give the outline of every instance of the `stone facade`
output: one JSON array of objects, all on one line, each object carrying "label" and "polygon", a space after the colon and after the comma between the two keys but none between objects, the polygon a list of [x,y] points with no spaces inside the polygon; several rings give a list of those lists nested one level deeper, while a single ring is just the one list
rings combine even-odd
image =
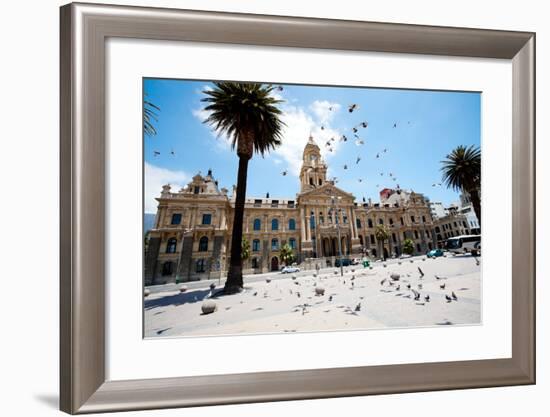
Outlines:
[{"label": "stone facade", "polygon": [[[411,191],[386,189],[380,193],[381,203],[366,202],[358,203],[353,195],[337,187],[334,182],[326,178],[327,166],[321,157],[319,146],[310,138],[304,150],[300,178],[300,191],[294,199],[282,198],[246,198],[242,236],[250,243],[250,257],[243,264],[245,273],[260,273],[281,269],[280,249],[287,243],[293,248],[297,263],[319,263],[332,265],[340,250],[344,255],[352,257],[368,256],[373,257],[401,255],[403,241],[408,238],[413,240],[415,253],[423,253],[435,247],[437,242],[428,200],[422,195]],[[186,187],[174,193],[169,185],[164,186],[159,198],[155,226],[149,233],[145,262],[145,281],[147,285],[169,282],[219,278],[224,275],[229,260],[235,193],[229,196],[227,189],[220,189],[210,170],[206,176],[196,175]],[[384,225],[389,233],[389,240],[377,242],[375,232],[377,225]]]}]

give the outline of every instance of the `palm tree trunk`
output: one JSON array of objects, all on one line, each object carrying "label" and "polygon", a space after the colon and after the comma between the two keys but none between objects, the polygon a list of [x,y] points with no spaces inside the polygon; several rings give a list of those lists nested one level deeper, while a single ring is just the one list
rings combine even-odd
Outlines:
[{"label": "palm tree trunk", "polygon": [[243,287],[242,262],[241,254],[242,250],[241,243],[242,243],[243,221],[246,192],[247,172],[249,158],[243,155],[239,155],[239,163],[237,184],[235,206],[231,245],[230,265],[227,278],[224,289],[224,292],[229,294],[239,292]]},{"label": "palm tree trunk", "polygon": [[481,229],[481,214],[480,199],[479,194],[477,189],[472,189],[474,190],[469,190],[468,192],[470,195],[470,199],[475,213],[478,220],[478,223]]}]

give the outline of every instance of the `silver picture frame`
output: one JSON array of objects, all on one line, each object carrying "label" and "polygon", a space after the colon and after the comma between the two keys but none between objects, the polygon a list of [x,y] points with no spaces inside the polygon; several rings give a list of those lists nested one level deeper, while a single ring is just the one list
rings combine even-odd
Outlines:
[{"label": "silver picture frame", "polygon": [[[535,33],[275,16],[72,3],[60,8],[60,378],[60,409],[71,414],[99,412],[320,398],[530,384],[535,384]],[[105,180],[105,43],[110,37],[348,50],[495,58],[511,61],[513,74],[512,249],[512,357],[500,359],[267,372],[153,379],[115,381],[106,379],[105,313]]]}]

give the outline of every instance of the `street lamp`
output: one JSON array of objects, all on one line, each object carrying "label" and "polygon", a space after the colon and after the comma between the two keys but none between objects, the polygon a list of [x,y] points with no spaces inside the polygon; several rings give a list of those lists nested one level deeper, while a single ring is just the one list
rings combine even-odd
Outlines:
[{"label": "street lamp", "polygon": [[310,226],[314,231],[315,244],[314,249],[314,258],[318,258],[319,257],[318,252],[319,254],[318,247],[318,239],[317,226],[315,220],[315,214],[313,210],[311,210],[310,213]]},{"label": "street lamp", "polygon": [[332,195],[331,200],[332,200],[332,204],[334,207],[334,211],[336,215],[335,222],[337,230],[338,245],[339,255],[339,259],[341,276],[344,276],[343,269],[342,251],[341,244],[341,236],[340,232],[339,215],[339,209],[337,203],[337,201],[341,200],[341,196],[336,197]]}]

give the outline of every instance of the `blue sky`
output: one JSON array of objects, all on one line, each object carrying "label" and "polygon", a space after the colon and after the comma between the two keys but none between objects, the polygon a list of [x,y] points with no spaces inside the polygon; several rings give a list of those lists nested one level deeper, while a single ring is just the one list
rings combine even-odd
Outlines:
[{"label": "blue sky", "polygon": [[[381,188],[398,186],[423,193],[433,201],[440,201],[447,204],[458,200],[458,194],[444,186],[432,186],[441,182],[440,162],[457,145],[480,145],[480,117],[481,93],[363,88],[333,87],[287,85],[282,84],[283,90],[274,93],[285,102],[280,105],[286,126],[280,147],[263,158],[255,154],[249,165],[247,196],[264,196],[293,198],[299,190],[298,174],[303,149],[311,132],[329,167],[328,176],[338,178],[337,186],[355,195],[358,200],[369,197],[378,202]],[[211,83],[203,81],[144,79],[144,88],[149,100],[161,108],[155,127],[158,135],[144,138],[145,182],[145,212],[156,212],[154,197],[159,195],[161,184],[170,183],[176,191],[187,183],[199,171],[204,175],[210,167],[221,187],[231,188],[236,182],[238,159],[225,136],[219,136],[203,121],[207,115],[200,100]],[[357,127],[359,138],[364,141],[363,145],[356,143],[352,127]],[[347,109],[350,104],[358,104],[358,108],[351,113]],[[369,122],[366,129],[359,125],[364,121]],[[343,134],[349,139],[345,142],[340,140]],[[333,137],[330,149],[325,145]],[[362,159],[356,164],[357,157]]]}]

